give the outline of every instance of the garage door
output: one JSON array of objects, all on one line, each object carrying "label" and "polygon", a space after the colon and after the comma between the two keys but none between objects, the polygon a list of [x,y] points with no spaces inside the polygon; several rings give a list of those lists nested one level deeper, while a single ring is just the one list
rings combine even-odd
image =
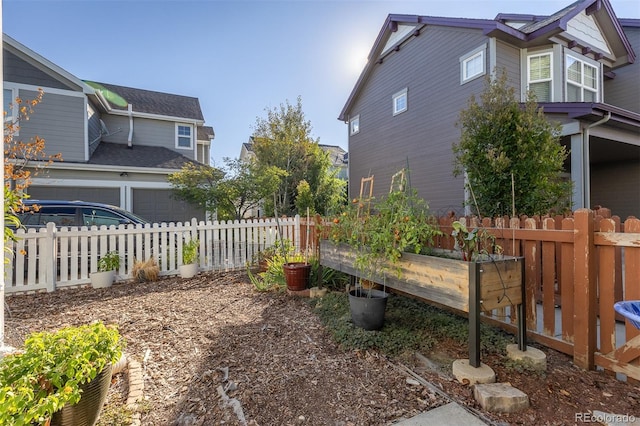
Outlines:
[{"label": "garage door", "polygon": [[111,205],[120,206],[120,188],[72,187],[40,186],[34,186],[29,187],[28,192],[31,199],[48,200],[78,200],[94,202],[98,202]]},{"label": "garage door", "polygon": [[204,220],[205,216],[205,211],[182,200],[175,199],[172,190],[149,189],[133,189],[133,213],[143,217],[152,222],[182,222],[189,221],[194,217],[200,220]]}]

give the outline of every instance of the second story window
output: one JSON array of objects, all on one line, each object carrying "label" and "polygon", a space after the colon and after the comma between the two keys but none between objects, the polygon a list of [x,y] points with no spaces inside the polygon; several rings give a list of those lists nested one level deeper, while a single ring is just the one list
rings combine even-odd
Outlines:
[{"label": "second story window", "polygon": [[486,74],[485,65],[485,52],[486,48],[483,44],[482,46],[468,53],[460,58],[461,70],[461,84],[465,83]]},{"label": "second story window", "polygon": [[407,110],[408,106],[407,94],[407,90],[406,88],[401,91],[394,94],[392,98],[393,100],[393,115],[399,114]]},{"label": "second story window", "polygon": [[3,103],[4,119],[4,123],[11,123],[17,120],[18,105],[16,107],[15,99],[17,95],[17,90],[5,88],[3,91]]},{"label": "second story window", "polygon": [[598,68],[587,63],[572,56],[567,55],[565,64],[566,68],[566,102],[597,102],[598,98]]},{"label": "second story window", "polygon": [[535,93],[538,102],[550,102],[553,100],[552,91],[552,62],[551,53],[529,55],[527,62],[528,67],[527,71],[528,77],[528,88]]},{"label": "second story window", "polygon": [[351,119],[350,122],[350,135],[354,135],[358,133],[359,133],[359,127],[360,129],[359,120],[359,115],[357,115]]},{"label": "second story window", "polygon": [[193,149],[193,142],[192,127],[188,125],[176,124],[176,148],[187,149]]}]

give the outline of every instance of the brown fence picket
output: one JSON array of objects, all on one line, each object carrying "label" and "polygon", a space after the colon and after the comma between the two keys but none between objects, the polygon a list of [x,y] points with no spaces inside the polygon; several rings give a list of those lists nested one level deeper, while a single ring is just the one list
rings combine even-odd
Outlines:
[{"label": "brown fence picket", "polygon": [[[542,296],[543,318],[543,331],[545,335],[554,336],[555,332],[555,291],[555,251],[556,243],[551,241],[543,241],[541,257],[542,261]],[[543,222],[543,229],[555,229],[554,219],[546,218]]]},{"label": "brown fence picket", "polygon": [[[600,321],[600,352],[607,353],[613,351],[616,347],[615,316],[612,308],[615,301],[614,293],[615,275],[615,246],[597,246],[598,257],[599,261],[598,276],[599,298],[599,306],[598,310]],[[597,232],[615,232],[615,224],[613,220],[609,219],[603,219],[598,222]]]},{"label": "brown fence picket", "polygon": [[[526,306],[527,328],[530,330],[535,330],[537,325],[537,313],[536,309],[539,293],[540,295],[540,282],[539,275],[540,255],[539,242],[534,240],[527,240],[523,242],[524,248],[523,254],[525,258],[525,284]],[[525,219],[525,229],[536,229],[535,219]]]},{"label": "brown fence picket", "polygon": [[[640,241],[638,241],[636,247],[625,247],[625,269],[624,274],[625,280],[625,300],[640,300]],[[624,222],[624,233],[640,233],[640,219],[630,218]],[[626,336],[628,341],[640,334],[640,330],[633,326],[627,320],[626,331]]]},{"label": "brown fence picket", "polygon": [[[574,342],[574,331],[573,322],[574,306],[573,302],[574,288],[574,243],[561,242],[561,257],[564,261],[562,263],[560,273],[560,290],[561,304],[562,326],[562,339],[569,342]],[[561,225],[562,230],[570,231],[574,230],[574,218],[564,218]]]}]

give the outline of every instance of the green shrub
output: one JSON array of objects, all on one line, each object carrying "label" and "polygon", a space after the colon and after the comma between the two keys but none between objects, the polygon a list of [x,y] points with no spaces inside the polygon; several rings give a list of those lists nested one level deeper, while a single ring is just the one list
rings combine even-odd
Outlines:
[{"label": "green shrub", "polygon": [[0,361],[0,425],[19,425],[42,424],[65,405],[77,403],[81,396],[80,385],[94,379],[108,364],[117,362],[121,357],[124,344],[116,328],[106,326],[99,321],[93,324],[67,327],[55,332],[41,332],[31,334],[26,340],[22,351],[7,356]]}]

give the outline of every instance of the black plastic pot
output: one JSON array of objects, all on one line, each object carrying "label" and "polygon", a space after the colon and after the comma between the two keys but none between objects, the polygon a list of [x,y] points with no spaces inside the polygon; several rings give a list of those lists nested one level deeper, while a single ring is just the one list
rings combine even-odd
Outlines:
[{"label": "black plastic pot", "polygon": [[107,395],[111,381],[111,375],[112,367],[110,363],[91,381],[80,386],[83,391],[80,401],[76,404],[66,405],[59,411],[53,414],[51,422],[51,426],[91,426],[95,425]]},{"label": "black plastic pot", "polygon": [[357,326],[367,330],[380,330],[383,326],[386,307],[388,297],[388,293],[379,290],[371,289],[356,289],[349,292],[349,299],[352,321]]}]

